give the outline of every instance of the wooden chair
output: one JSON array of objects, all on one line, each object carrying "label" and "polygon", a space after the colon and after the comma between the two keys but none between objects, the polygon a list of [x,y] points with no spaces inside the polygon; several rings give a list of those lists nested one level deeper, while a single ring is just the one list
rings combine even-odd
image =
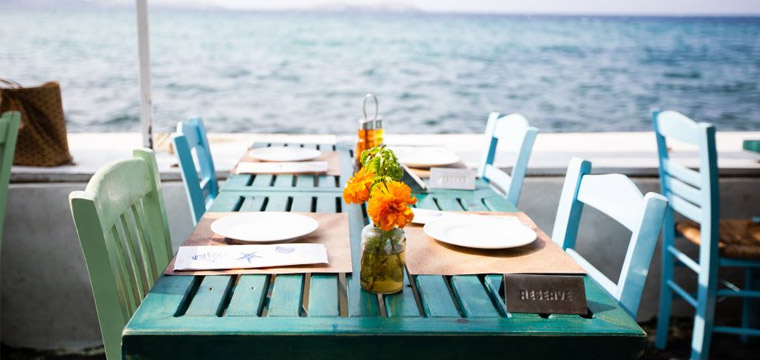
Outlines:
[{"label": "wooden chair", "polygon": [[[627,177],[621,174],[591,175],[591,163],[574,157],[570,162],[562,191],[553,231],[552,238],[574,259],[580,264],[593,279],[613,297],[628,314],[635,318],[637,313],[644,285],[667,205],[667,200],[661,194],[649,193],[643,196],[634,183]],[[607,215],[629,229],[632,233],[619,279],[616,284],[575,251],[578,229],[584,204],[592,207]]]},{"label": "wooden chair", "polygon": [[107,358],[118,360],[121,356],[120,346],[122,330],[146,294],[168,264],[172,253],[167,217],[154,152],[147,149],[138,149],[133,152],[134,159],[120,161],[107,165],[95,173],[84,191],[73,191],[69,197],[73,218],[88,269]]},{"label": "wooden chair", "polygon": [[17,136],[21,115],[19,112],[4,112],[0,118],[0,247],[2,243],[2,236],[4,225],[5,213],[9,182],[14,155]]},{"label": "wooden chair", "polygon": [[[531,153],[538,129],[530,126],[526,118],[518,113],[504,116],[496,112],[491,112],[489,116],[485,134],[487,139],[478,171],[479,176],[505,194],[507,200],[514,205],[517,206]],[[507,144],[508,150],[517,151],[518,155],[510,175],[493,165],[494,160],[499,142]]]},{"label": "wooden chair", "polygon": [[[673,294],[677,295],[696,308],[691,359],[708,359],[710,339],[713,332],[740,334],[746,342],[748,336],[760,336],[760,330],[756,329],[758,319],[757,306],[760,296],[760,284],[758,274],[760,266],[760,225],[747,220],[720,220],[717,157],[714,126],[706,123],[698,123],[677,112],[654,110],[653,121],[658,148],[660,180],[663,194],[670,200],[670,206],[666,214],[663,229],[661,297],[655,346],[662,349],[666,346]],[[744,298],[744,313],[742,327],[714,326],[715,301],[717,296]],[[668,139],[674,139],[697,147],[699,155],[699,167],[696,171],[678,164],[670,159],[667,146]],[[722,267],[746,267],[745,291],[738,288],[718,289],[718,268]],[[698,274],[698,285],[696,298],[673,281],[676,261]],[[675,247],[675,239],[679,234],[699,246],[699,260],[695,261]],[[675,212],[689,220],[683,222],[675,222]]]},{"label": "wooden chair", "polygon": [[[204,124],[200,117],[192,117],[185,123],[178,123],[176,133],[173,137],[174,150],[176,152],[192,215],[194,224],[198,222],[217,196],[219,191],[218,182]],[[196,162],[193,158],[193,149],[197,158],[197,163],[200,169],[196,169]]]}]

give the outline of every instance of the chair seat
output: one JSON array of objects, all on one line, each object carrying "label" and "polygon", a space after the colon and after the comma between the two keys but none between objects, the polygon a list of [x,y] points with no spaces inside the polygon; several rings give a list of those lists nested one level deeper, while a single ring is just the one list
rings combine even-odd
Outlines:
[{"label": "chair seat", "polygon": [[[729,258],[753,260],[760,260],[760,223],[756,223],[749,219],[725,219],[720,221],[719,230],[719,243],[720,255]],[[700,242],[700,225],[692,221],[680,221],[675,224],[677,229],[686,239],[699,246]]]}]

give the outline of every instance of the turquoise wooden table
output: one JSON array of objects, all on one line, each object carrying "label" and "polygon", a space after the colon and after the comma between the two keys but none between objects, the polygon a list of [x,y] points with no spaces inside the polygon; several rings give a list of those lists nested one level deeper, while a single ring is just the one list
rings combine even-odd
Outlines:
[{"label": "turquoise wooden table", "polygon": [[[407,276],[402,293],[390,295],[374,295],[361,290],[358,277],[360,232],[367,220],[361,206],[343,204],[339,186],[319,190],[321,179],[306,181],[279,187],[278,177],[269,177],[269,186],[224,187],[210,211],[289,211],[344,212],[349,215],[354,274],[327,275],[323,274],[215,276],[163,276],[157,282],[124,330],[122,349],[125,358],[151,358],[342,359],[417,358],[455,359],[491,356],[539,359],[560,358],[597,359],[625,359],[642,357],[646,342],[646,333],[590,278],[585,279],[590,315],[545,315],[508,313],[499,291],[502,275],[442,276]],[[445,210],[490,211],[517,211],[506,200],[481,184],[477,191],[440,191],[417,195],[419,207]]]}]

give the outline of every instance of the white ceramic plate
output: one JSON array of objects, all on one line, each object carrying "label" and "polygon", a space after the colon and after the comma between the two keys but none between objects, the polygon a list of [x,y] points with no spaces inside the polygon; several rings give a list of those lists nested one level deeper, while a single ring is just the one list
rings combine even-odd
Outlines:
[{"label": "white ceramic plate", "polygon": [[446,215],[443,211],[433,210],[418,208],[411,208],[412,212],[414,213],[414,217],[412,223],[416,224],[420,224],[424,225],[430,222],[437,220]]},{"label": "white ceramic plate", "polygon": [[215,233],[233,239],[246,242],[261,243],[276,242],[294,239],[311,233],[317,229],[319,225],[315,219],[303,215],[285,212],[246,212],[220,218],[214,221],[209,228]]},{"label": "white ceramic plate", "polygon": [[464,247],[486,249],[502,249],[522,246],[532,243],[536,238],[536,233],[529,227],[512,218],[495,217],[471,215],[449,216],[432,221],[426,224],[423,229],[426,234],[441,242]]},{"label": "white ceramic plate", "polygon": [[401,163],[413,168],[423,168],[440,167],[450,165],[457,163],[460,159],[454,152],[447,148],[443,147],[400,147],[394,149]]},{"label": "white ceramic plate", "polygon": [[266,147],[254,149],[249,151],[250,156],[262,161],[275,162],[290,162],[311,160],[321,156],[321,151],[314,149],[303,148],[297,147]]}]

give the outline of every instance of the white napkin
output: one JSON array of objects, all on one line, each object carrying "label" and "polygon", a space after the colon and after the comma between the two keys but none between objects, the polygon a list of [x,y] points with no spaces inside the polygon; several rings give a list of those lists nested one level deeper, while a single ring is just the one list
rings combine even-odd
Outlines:
[{"label": "white napkin", "polygon": [[328,264],[328,260],[326,247],[322,244],[279,244],[275,245],[243,245],[221,246],[181,246],[177,253],[173,270],[217,270],[247,268],[257,268],[311,264]]},{"label": "white napkin", "polygon": [[328,169],[328,165],[327,161],[308,161],[306,162],[240,162],[237,167],[236,172],[238,174],[286,174],[309,173],[326,173]]}]

